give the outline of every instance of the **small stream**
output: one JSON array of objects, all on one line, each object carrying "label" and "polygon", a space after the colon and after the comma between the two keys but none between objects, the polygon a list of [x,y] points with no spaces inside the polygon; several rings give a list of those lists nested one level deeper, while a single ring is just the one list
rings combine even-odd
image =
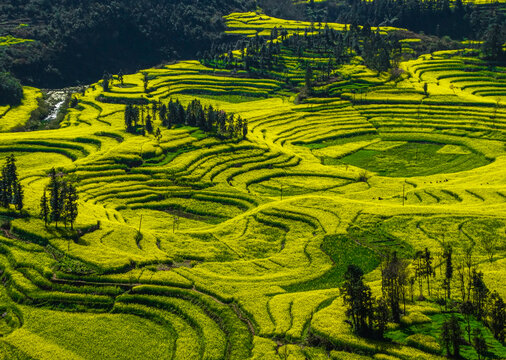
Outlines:
[{"label": "small stream", "polygon": [[65,103],[67,98],[71,92],[66,89],[57,89],[55,90],[46,90],[47,97],[46,101],[50,106],[50,111],[49,115],[45,117],[42,121],[43,123],[47,123],[55,120],[62,107]]}]

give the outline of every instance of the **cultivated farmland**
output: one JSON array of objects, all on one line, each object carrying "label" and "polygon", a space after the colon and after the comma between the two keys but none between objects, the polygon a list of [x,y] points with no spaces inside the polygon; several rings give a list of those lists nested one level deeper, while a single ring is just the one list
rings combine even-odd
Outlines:
[{"label": "cultivated farmland", "polygon": [[[436,300],[443,296],[444,245],[453,247],[455,268],[472,248],[472,267],[482,272],[485,285],[505,298],[506,243],[506,69],[499,66],[491,70],[473,49],[430,53],[399,64],[404,73],[396,79],[357,62],[332,69],[331,82],[314,82],[314,96],[300,97],[294,89],[304,84],[305,75],[294,54],[285,49],[280,53],[285,71],[252,77],[245,72],[191,59],[112,78],[108,87],[101,80],[72,95],[74,99],[57,129],[22,132],[7,132],[26,123],[42,92],[34,88],[24,88],[24,101],[18,108],[0,107],[0,161],[14,153],[25,198],[24,212],[1,208],[0,269],[4,287],[0,286],[0,359],[438,359],[444,356],[437,339],[447,310]],[[349,264],[360,265],[375,298],[382,295],[380,265],[393,250],[410,259],[427,248],[433,253],[434,275],[432,294],[423,301],[410,301],[418,292],[418,282],[412,287],[400,325],[389,322],[383,342],[357,336],[347,324],[341,287]],[[197,98],[202,104],[248,120],[246,137],[220,138],[193,126],[163,126],[158,109],[174,99],[185,107]],[[53,167],[77,185],[79,211],[73,232],[63,226],[46,225],[39,216],[41,198]],[[271,28],[282,26],[293,36],[311,25],[249,13],[235,13],[226,17],[229,34],[250,36],[271,34]],[[149,116],[160,136],[125,132],[126,104],[141,106],[142,120]],[[506,348],[473,316],[470,327],[482,327],[490,358],[506,358]],[[475,348],[466,342],[461,351],[467,359],[478,359]],[[461,299],[457,274],[452,280],[455,300]],[[298,57],[317,62],[320,55],[305,53]],[[344,24],[328,24],[331,29],[344,31]],[[377,33],[384,35],[396,28],[380,28]],[[231,58],[241,61],[240,49]]]}]

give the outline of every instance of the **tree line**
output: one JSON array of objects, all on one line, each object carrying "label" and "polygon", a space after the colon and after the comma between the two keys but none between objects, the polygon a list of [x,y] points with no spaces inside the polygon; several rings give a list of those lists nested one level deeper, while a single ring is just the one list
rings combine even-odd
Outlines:
[{"label": "tree line", "polygon": [[203,106],[198,99],[192,100],[185,108],[179,101],[170,99],[168,103],[157,102],[147,105],[141,105],[137,106],[130,104],[126,106],[124,115],[126,131],[133,134],[153,134],[157,137],[161,136],[160,128],[154,131],[154,121],[159,120],[162,126],[169,129],[175,126],[187,126],[198,127],[204,132],[216,134],[218,137],[227,139],[240,138],[245,138],[248,132],[248,124],[247,120],[233,114],[228,114],[222,110],[214,109],[212,105],[207,106]]},{"label": "tree line", "polygon": [[[238,41],[235,47],[231,45],[227,47],[220,46],[214,47],[204,53],[201,60],[203,64],[212,67],[242,70],[261,76],[278,78],[291,83],[287,76],[292,69],[291,58],[296,58],[299,63],[299,68],[311,71],[312,80],[319,82],[330,79],[334,70],[338,69],[341,65],[349,63],[355,56],[362,56],[365,65],[374,70],[381,72],[397,67],[401,57],[402,48],[399,41],[400,37],[394,34],[381,35],[379,30],[372,30],[370,26],[359,27],[356,23],[348,26],[342,31],[335,30],[326,25],[319,28],[313,27],[305,28],[303,34],[289,34],[287,30],[281,27],[274,27],[271,31],[271,36],[267,38],[256,36],[243,41]],[[312,61],[315,57],[321,61]]]},{"label": "tree line", "polygon": [[[506,306],[504,301],[497,291],[489,291],[483,279],[483,273],[475,269],[471,247],[466,249],[462,261],[456,267],[452,246],[445,246],[440,258],[439,271],[439,282],[436,276],[436,268],[433,263],[434,257],[428,249],[417,252],[412,260],[399,258],[396,252],[390,253],[381,266],[381,285],[382,295],[378,298],[374,298],[370,287],[364,283],[363,272],[357,265],[349,265],[341,289],[349,322],[355,333],[361,336],[373,338],[383,338],[388,322],[400,323],[402,316],[406,314],[406,301],[413,303],[426,299],[424,292],[425,287],[428,296],[436,301],[447,316],[440,329],[440,340],[448,356],[459,359],[461,343],[465,343],[463,336],[465,331],[468,343],[473,346],[481,358],[487,351],[487,345],[480,328],[472,329],[471,322],[473,317],[489,328],[496,339],[503,344],[505,340]],[[458,283],[459,298],[452,291],[452,285]],[[414,297],[414,286],[417,282],[419,287],[418,298]],[[434,282],[437,286],[437,293],[434,297]],[[460,314],[463,321],[459,321],[456,314]]]},{"label": "tree line", "polygon": [[73,231],[73,226],[78,214],[78,206],[77,202],[79,198],[75,185],[63,177],[63,174],[58,174],[54,168],[49,172],[50,181],[49,185],[44,190],[40,203],[40,215],[46,226],[54,221],[56,227],[58,227],[58,223],[64,222],[65,229],[69,223],[70,227]]}]

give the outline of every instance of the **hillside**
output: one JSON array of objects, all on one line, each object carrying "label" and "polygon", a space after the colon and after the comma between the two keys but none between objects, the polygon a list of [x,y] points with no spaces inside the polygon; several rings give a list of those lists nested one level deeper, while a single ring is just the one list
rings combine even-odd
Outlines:
[{"label": "hillside", "polygon": [[[112,68],[101,80],[72,90],[58,116],[39,124],[43,93],[36,88],[24,86],[24,101],[18,106],[0,106],[0,166],[6,163],[0,184],[0,229],[0,359],[441,359],[460,348],[461,359],[505,359],[504,326],[506,287],[501,279],[506,271],[506,70],[502,46],[488,54],[489,34],[477,40],[444,39],[388,24],[315,23],[309,19],[285,19],[259,12],[236,12],[251,5],[227,2],[220,32],[225,44],[200,48],[198,59],[176,61],[126,74]],[[369,332],[358,329],[347,302],[352,265],[360,268],[361,294],[370,294],[357,316],[368,312]],[[458,345],[442,340],[450,318],[457,321]],[[79,198],[59,205],[54,189],[59,186]],[[144,45],[152,51],[169,38],[170,31]],[[188,49],[210,39],[199,35],[195,41],[177,37]],[[44,206],[64,208],[58,218],[44,216]],[[61,52],[69,71],[79,71],[74,59]],[[103,64],[112,64],[128,54],[119,49],[116,57],[103,58]],[[152,55],[134,47],[128,50],[140,57]],[[4,196],[10,180],[14,194],[10,200]],[[385,279],[397,273],[395,290]],[[15,156],[17,179],[9,169]],[[19,185],[23,190],[23,207],[19,209]],[[181,14],[161,14],[165,22]],[[132,64],[144,65],[143,58],[131,58]],[[205,4],[218,10],[220,4]]]}]

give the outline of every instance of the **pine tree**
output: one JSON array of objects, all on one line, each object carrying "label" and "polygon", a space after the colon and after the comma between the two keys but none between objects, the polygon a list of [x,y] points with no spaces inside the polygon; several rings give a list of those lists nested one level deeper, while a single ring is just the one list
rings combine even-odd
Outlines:
[{"label": "pine tree", "polygon": [[107,73],[105,73],[103,74],[102,83],[103,91],[106,92],[108,92],[110,89],[110,83],[111,75]]},{"label": "pine tree", "polygon": [[68,185],[67,181],[64,180],[60,182],[60,191],[58,199],[58,204],[60,211],[60,217],[64,224],[65,229],[67,226],[68,218],[66,202],[68,190]]},{"label": "pine tree", "polygon": [[149,80],[148,73],[144,72],[146,73],[143,73],[143,78],[144,92],[148,92]]},{"label": "pine tree", "polygon": [[69,184],[67,189],[65,203],[66,210],[65,212],[69,222],[70,222],[71,228],[73,231],[73,226],[76,219],[78,215],[78,207],[77,202],[79,197],[77,193],[76,187],[72,184]]},{"label": "pine tree", "polygon": [[341,291],[345,305],[347,305],[346,316],[350,318],[354,331],[361,335],[369,335],[371,331],[373,316],[373,305],[371,289],[363,281],[363,272],[357,265],[349,265],[345,274],[344,281]]},{"label": "pine tree", "polygon": [[159,111],[159,115],[160,121],[161,121],[163,126],[168,126],[167,119],[167,106],[164,104],[162,104]]},{"label": "pine tree", "polygon": [[452,253],[452,248],[450,247],[446,249],[445,250],[444,255],[446,266],[444,283],[446,292],[447,299],[450,300],[451,298],[451,282],[453,275]]},{"label": "pine tree", "polygon": [[49,221],[50,211],[49,204],[46,191],[45,189],[40,203],[40,211],[41,209],[40,215],[43,220],[44,220],[45,226],[47,226]]},{"label": "pine tree", "polygon": [[126,131],[130,133],[132,133],[134,128],[133,125],[133,106],[130,104],[128,104],[125,109],[124,117],[125,121]]},{"label": "pine tree", "polygon": [[450,318],[444,321],[441,328],[441,334],[440,332],[441,341],[446,350],[448,356],[451,356],[457,359],[460,355],[460,345],[462,332],[457,318],[452,314]]},{"label": "pine tree", "polygon": [[21,185],[18,180],[14,183],[13,192],[13,203],[16,209],[16,210],[20,211],[23,209],[24,203],[23,204],[24,196],[24,192]]},{"label": "pine tree", "polygon": [[478,320],[482,319],[485,313],[485,303],[489,293],[489,291],[483,280],[483,272],[477,272],[473,268],[472,277],[472,293],[473,305],[475,310],[475,314]]},{"label": "pine tree", "polygon": [[400,302],[402,297],[405,305],[405,291],[408,281],[409,276],[407,274],[408,263],[397,257],[397,253],[393,252],[388,258],[382,270],[382,288],[384,296],[391,310],[394,323],[400,323]]},{"label": "pine tree", "polygon": [[486,355],[488,348],[486,341],[482,333],[480,328],[475,328],[473,331],[473,340],[472,344],[474,348],[478,355],[478,359],[481,360]]},{"label": "pine tree", "polygon": [[424,254],[424,274],[426,278],[429,296],[431,295],[430,282],[430,278],[434,275],[434,271],[432,265],[433,258],[430,252],[426,246]]},{"label": "pine tree", "polygon": [[153,127],[152,122],[151,118],[152,119],[150,114],[148,114],[146,118],[145,124],[145,128],[148,133],[151,134],[153,133]]},{"label": "pine tree", "polygon": [[495,290],[490,296],[489,305],[488,323],[491,330],[495,338],[502,343],[504,343],[505,337],[506,315],[506,306],[503,299],[501,297]]},{"label": "pine tree", "polygon": [[51,222],[55,222],[58,228],[58,222],[61,218],[62,209],[61,208],[60,194],[60,190],[61,185],[59,180],[57,177],[56,171],[53,167],[50,173],[50,182],[49,186],[50,198],[49,203],[50,201],[50,216]]},{"label": "pine tree", "polygon": [[465,301],[460,304],[460,312],[463,316],[466,322],[466,326],[465,329],[468,335],[468,340],[470,344],[471,341],[471,315],[473,314],[474,310],[473,304],[469,301]]},{"label": "pine tree", "polygon": [[243,122],[242,135],[243,139],[245,139],[248,133],[248,123],[246,119],[244,119]]}]

